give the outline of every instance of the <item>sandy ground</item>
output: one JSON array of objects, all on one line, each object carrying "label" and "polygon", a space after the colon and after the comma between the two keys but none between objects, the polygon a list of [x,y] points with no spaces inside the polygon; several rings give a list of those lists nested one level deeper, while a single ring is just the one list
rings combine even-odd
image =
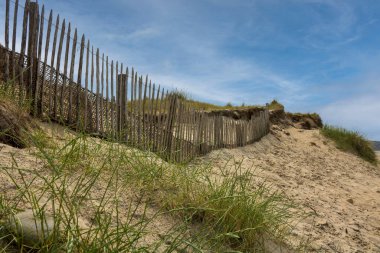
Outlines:
[{"label": "sandy ground", "polygon": [[291,236],[294,242],[302,241],[309,245],[305,252],[380,252],[380,166],[376,167],[353,155],[342,152],[336,149],[333,143],[319,134],[318,130],[302,130],[291,128],[285,130],[275,126],[271,134],[263,138],[260,142],[238,149],[225,149],[213,152],[199,160],[221,165],[227,162],[232,166],[242,160],[242,167],[253,171],[257,176],[266,181],[295,201],[308,216],[297,222]]}]

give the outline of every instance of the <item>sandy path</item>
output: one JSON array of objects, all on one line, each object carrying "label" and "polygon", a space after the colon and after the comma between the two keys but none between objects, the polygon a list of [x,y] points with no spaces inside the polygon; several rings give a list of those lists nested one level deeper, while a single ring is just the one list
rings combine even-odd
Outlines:
[{"label": "sandy path", "polygon": [[[238,161],[244,159],[242,165],[245,169],[253,169],[258,176],[270,182],[276,187],[298,203],[305,212],[310,215],[296,224],[292,236],[295,241],[303,240],[309,243],[310,248],[304,251],[309,252],[380,252],[380,167],[375,167],[351,154],[347,154],[336,149],[332,143],[319,134],[318,130],[300,130],[292,128],[285,130],[275,127],[273,133],[265,137],[258,143],[237,149],[215,151],[199,160],[204,161],[212,161],[216,164],[224,164],[231,159]],[[228,162],[232,165],[236,162]]]}]

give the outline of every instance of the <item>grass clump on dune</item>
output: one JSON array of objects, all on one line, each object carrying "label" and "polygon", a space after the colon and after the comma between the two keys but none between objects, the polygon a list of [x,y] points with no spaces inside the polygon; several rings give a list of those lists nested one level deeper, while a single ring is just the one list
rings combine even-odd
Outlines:
[{"label": "grass clump on dune", "polygon": [[337,127],[326,125],[321,129],[321,133],[328,138],[333,140],[336,144],[338,148],[344,151],[350,152],[357,155],[363,159],[373,164],[377,164],[378,162],[376,155],[373,148],[373,144],[357,131],[352,131],[339,127]]}]

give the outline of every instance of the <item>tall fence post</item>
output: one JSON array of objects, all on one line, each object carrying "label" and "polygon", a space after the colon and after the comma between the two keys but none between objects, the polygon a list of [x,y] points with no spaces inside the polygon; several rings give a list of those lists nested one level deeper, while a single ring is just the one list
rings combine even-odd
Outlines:
[{"label": "tall fence post", "polygon": [[35,102],[34,99],[34,95],[37,90],[37,80],[36,76],[38,72],[38,68],[37,60],[38,62],[37,54],[38,38],[39,24],[38,20],[39,12],[39,6],[37,2],[31,2],[24,8],[28,8],[29,16],[29,25],[28,48],[28,56],[27,67],[28,79],[27,86],[26,90],[27,98],[30,99],[31,105],[31,112],[34,113],[34,106]]},{"label": "tall fence post", "polygon": [[9,72],[9,17],[10,1],[8,0],[6,0],[6,8],[5,27],[5,46],[6,50],[5,55],[5,70],[4,77],[6,85],[6,87],[8,86]]}]

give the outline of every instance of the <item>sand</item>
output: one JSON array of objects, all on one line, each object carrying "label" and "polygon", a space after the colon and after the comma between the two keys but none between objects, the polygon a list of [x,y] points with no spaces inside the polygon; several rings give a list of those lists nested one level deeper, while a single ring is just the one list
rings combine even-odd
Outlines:
[{"label": "sand", "polygon": [[308,245],[304,252],[380,252],[380,166],[376,167],[351,154],[346,153],[336,149],[333,143],[321,136],[318,130],[301,130],[293,128],[284,129],[274,126],[271,133],[255,144],[236,149],[226,149],[215,151],[200,159],[196,162],[207,162],[212,161],[216,165],[222,165],[228,162],[229,166],[236,166],[236,163],[242,160],[242,167],[255,173],[260,180],[265,180],[298,204],[300,208],[307,216],[297,221],[291,236],[292,242],[296,244],[303,243]]}]

